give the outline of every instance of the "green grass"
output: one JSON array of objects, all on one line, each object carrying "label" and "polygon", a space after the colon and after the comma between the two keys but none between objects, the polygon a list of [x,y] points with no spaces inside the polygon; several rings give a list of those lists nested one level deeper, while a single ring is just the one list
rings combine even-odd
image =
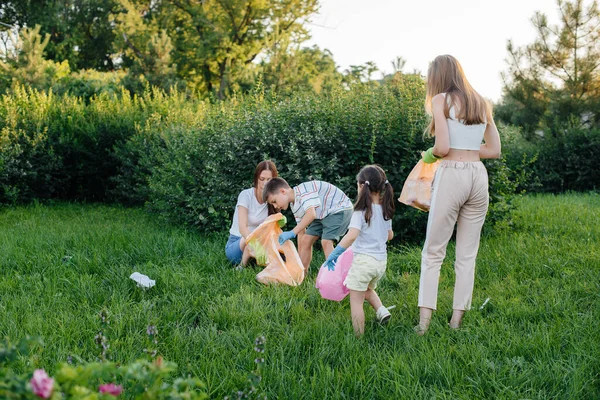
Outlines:
[{"label": "green grass", "polygon": [[[143,350],[148,346],[146,326],[156,324],[159,334],[158,353],[179,365],[179,375],[192,374],[206,382],[210,397],[219,398],[244,385],[248,372],[254,368],[253,340],[261,334],[267,338],[262,388],[270,398],[460,398],[568,398],[587,399],[600,398],[600,216],[600,194],[524,197],[515,213],[514,226],[483,238],[479,255],[472,311],[465,316],[464,329],[454,332],[447,328],[452,302],[452,245],[442,269],[438,307],[430,332],[421,338],[411,331],[417,320],[420,247],[403,247],[390,252],[387,273],[378,290],[385,305],[396,305],[390,325],[381,328],[374,321],[374,311],[367,309],[366,335],[355,340],[350,322],[348,300],[338,303],[322,300],[313,285],[322,255],[316,254],[311,273],[300,287],[266,287],[253,280],[258,270],[233,271],[224,257],[225,236],[202,237],[179,229],[158,224],[153,217],[141,211],[106,206],[61,204],[52,206],[34,205],[0,211],[0,338],[18,339],[28,334],[42,336],[46,344],[29,360],[21,360],[15,368],[25,372],[41,366],[52,371],[55,363],[73,355],[91,362],[100,354],[93,340],[100,327],[99,312],[106,307],[112,321],[107,331],[112,361],[126,362],[145,357]],[[127,277],[136,270],[156,280],[156,286],[144,293]],[[490,302],[480,311],[479,307],[489,296]]]}]

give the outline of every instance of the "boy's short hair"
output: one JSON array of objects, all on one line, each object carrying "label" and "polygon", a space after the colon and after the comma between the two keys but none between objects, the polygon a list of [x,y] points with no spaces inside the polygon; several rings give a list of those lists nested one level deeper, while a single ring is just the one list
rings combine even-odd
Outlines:
[{"label": "boy's short hair", "polygon": [[266,202],[269,195],[275,194],[282,188],[286,189],[290,188],[289,184],[284,179],[279,177],[275,177],[268,181],[265,185],[263,191],[263,201]]}]

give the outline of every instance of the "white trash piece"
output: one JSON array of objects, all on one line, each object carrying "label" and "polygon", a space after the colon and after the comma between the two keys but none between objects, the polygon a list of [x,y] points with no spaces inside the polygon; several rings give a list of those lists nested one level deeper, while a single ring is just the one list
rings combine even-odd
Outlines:
[{"label": "white trash piece", "polygon": [[138,287],[141,287],[145,289],[149,289],[155,285],[155,280],[151,280],[149,277],[138,272],[135,272],[131,274],[130,279],[134,280],[137,283]]},{"label": "white trash piece", "polygon": [[489,296],[480,307],[479,310],[482,310],[490,300]]}]

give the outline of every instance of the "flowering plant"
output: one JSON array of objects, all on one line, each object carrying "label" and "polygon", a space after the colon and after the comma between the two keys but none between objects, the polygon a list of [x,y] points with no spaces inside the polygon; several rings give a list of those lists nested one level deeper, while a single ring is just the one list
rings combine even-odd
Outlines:
[{"label": "flowering plant", "polygon": [[195,400],[207,398],[204,384],[195,377],[169,379],[176,370],[176,364],[164,361],[160,356],[151,361],[139,360],[127,365],[118,365],[110,361],[75,364],[70,360],[59,364],[53,374],[43,369],[36,369],[33,373],[15,374],[10,365],[20,357],[27,356],[31,350],[42,343],[40,339],[25,338],[15,344],[6,341],[0,342],[0,399],[25,399],[29,400],[40,399],[61,400],[65,399],[80,400],[112,400],[123,396],[130,399],[186,399]]}]

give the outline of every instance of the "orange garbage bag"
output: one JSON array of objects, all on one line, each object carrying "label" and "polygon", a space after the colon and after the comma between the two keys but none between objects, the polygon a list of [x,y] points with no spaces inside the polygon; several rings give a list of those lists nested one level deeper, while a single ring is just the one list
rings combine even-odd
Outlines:
[{"label": "orange garbage bag", "polygon": [[431,203],[431,195],[432,185],[435,173],[440,164],[440,160],[429,164],[423,162],[423,160],[419,160],[409,175],[404,184],[402,191],[398,200],[402,203],[416,208],[423,211],[429,211]]},{"label": "orange garbage bag", "polygon": [[[287,219],[280,213],[272,214],[252,232],[247,238],[247,244],[251,256],[255,258],[258,265],[267,267],[256,276],[256,280],[266,285],[273,283],[284,283],[293,286],[297,286],[301,284],[304,278],[304,268],[294,244],[289,240],[280,245],[278,241],[279,236],[282,232],[281,227],[285,225]],[[285,255],[285,262],[281,255],[281,254]]]}]

